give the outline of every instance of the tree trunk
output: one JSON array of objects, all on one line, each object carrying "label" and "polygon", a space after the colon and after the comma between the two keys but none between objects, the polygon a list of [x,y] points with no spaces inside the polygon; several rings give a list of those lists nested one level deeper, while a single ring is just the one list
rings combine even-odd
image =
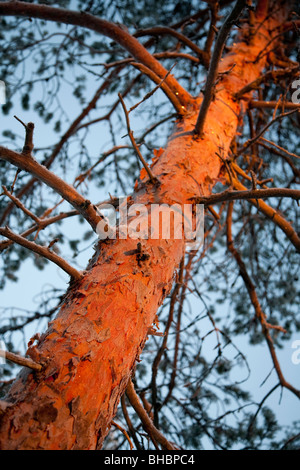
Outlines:
[{"label": "tree trunk", "polygon": [[[29,347],[27,355],[44,366],[40,372],[34,372],[24,368],[15,382],[6,400],[6,408],[1,415],[1,449],[100,449],[116,411],[119,400],[124,391],[131,373],[147,339],[148,330],[156,319],[156,312],[171,289],[175,272],[184,253],[184,240],[136,240],[129,238],[99,242],[82,279],[70,285],[57,316],[37,345]],[[278,25],[281,19],[277,13],[277,19],[269,20],[261,25],[253,40],[248,40],[248,29],[245,25],[239,33],[239,40],[232,47],[220,64],[215,98],[210,106],[204,129],[204,137],[195,139],[192,132],[199,112],[201,98],[191,99],[184,117],[176,122],[175,128],[162,155],[152,165],[152,171],[161,184],[152,184],[143,170],[130,202],[144,204],[149,207],[153,203],[182,204],[191,202],[190,198],[211,194],[214,184],[221,179],[222,161],[218,155],[225,159],[246,110],[247,101],[234,101],[234,94],[259,76],[265,66],[266,54],[256,61],[258,55],[269,43],[272,36],[271,29]],[[141,242],[141,251],[137,250],[137,241]]]}]

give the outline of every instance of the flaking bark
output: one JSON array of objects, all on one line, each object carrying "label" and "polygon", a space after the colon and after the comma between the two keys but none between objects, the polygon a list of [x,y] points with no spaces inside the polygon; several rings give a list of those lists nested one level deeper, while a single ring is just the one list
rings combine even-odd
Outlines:
[{"label": "flaking bark", "polygon": [[[14,384],[6,400],[10,405],[5,408],[1,418],[1,436],[0,441],[2,449],[95,449],[101,447],[135,364],[141,353],[158,308],[172,288],[175,273],[184,252],[184,240],[141,240],[142,251],[149,256],[139,263],[136,255],[130,254],[136,250],[138,240],[130,239],[99,242],[82,279],[71,284],[61,306],[59,314],[42,336],[37,346],[31,346],[27,354],[35,361],[43,365],[42,372],[34,372],[24,369]],[[278,16],[276,21],[271,19],[260,27],[253,42],[249,44],[241,38],[247,33],[246,25],[240,34],[240,38],[220,64],[219,72],[232,71],[221,76],[217,87],[215,100],[211,103],[204,127],[204,139],[194,139],[193,132],[201,103],[201,98],[191,99],[187,106],[187,113],[182,119],[178,120],[164,152],[151,166],[151,171],[159,181],[159,185],[152,184],[144,170],[132,196],[132,202],[148,205],[155,203],[179,204],[190,203],[190,198],[210,195],[216,182],[220,180],[222,160],[216,155],[222,151],[223,158],[227,158],[232,140],[235,136],[248,104],[233,99],[235,93],[260,76],[265,64],[266,56],[255,62],[257,56],[270,40],[270,30],[282,20]]]}]

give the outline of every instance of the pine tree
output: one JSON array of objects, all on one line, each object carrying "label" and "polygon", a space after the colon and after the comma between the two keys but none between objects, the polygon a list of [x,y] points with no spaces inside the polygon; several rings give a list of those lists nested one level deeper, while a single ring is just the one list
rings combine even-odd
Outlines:
[{"label": "pine tree", "polygon": [[[297,97],[299,66],[296,45],[299,23],[297,12],[290,2],[244,1],[172,2],[132,1],[97,2],[80,0],[74,5],[66,0],[57,2],[1,2],[1,54],[0,79],[5,83],[7,100],[2,112],[12,119],[18,101],[30,122],[17,115],[15,123],[25,136],[20,148],[20,137],[15,131],[2,129],[4,138],[0,151],[2,189],[0,234],[3,259],[2,287],[15,280],[24,260],[33,259],[37,269],[46,269],[50,260],[71,277],[67,291],[52,289],[37,311],[2,320],[0,333],[14,350],[13,334],[42,319],[49,322],[43,331],[30,339],[25,358],[9,352],[5,357],[24,366],[11,386],[5,383],[1,408],[1,449],[80,449],[123,448],[202,449],[208,444],[217,449],[297,448],[299,436],[297,424],[285,431],[278,425],[275,414],[267,405],[270,396],[280,391],[299,400],[300,390],[287,379],[276,351],[299,330],[299,257],[300,243],[297,211],[299,174],[297,148],[299,133],[299,103]],[[205,207],[204,242],[199,249],[174,235],[183,218],[171,217],[171,235],[154,237],[149,231],[150,214],[158,214],[162,204],[172,207]],[[254,401],[244,382],[250,367],[239,343],[243,343],[266,344],[265,361],[272,359],[272,383],[261,402]],[[126,229],[147,228],[138,238],[124,232],[124,225],[119,224],[114,237],[104,236],[110,232],[106,207],[128,215]],[[39,132],[37,123],[59,136],[55,144],[35,145]],[[76,256],[89,240],[94,246],[93,254],[83,267],[76,266]],[[67,221],[77,218],[83,228],[79,233],[68,237]],[[101,204],[95,199],[104,186],[108,198]],[[71,263],[68,252],[75,254]]]}]

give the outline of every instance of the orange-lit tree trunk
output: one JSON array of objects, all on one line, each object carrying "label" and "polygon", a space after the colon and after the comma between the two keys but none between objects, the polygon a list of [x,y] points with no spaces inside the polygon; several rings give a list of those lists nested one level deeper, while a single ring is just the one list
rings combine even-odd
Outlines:
[{"label": "orange-lit tree trunk", "polygon": [[[81,280],[71,284],[63,301],[58,315],[41,338],[37,347],[29,347],[28,354],[44,367],[39,373],[24,369],[12,387],[1,417],[1,449],[95,449],[101,447],[135,364],[147,339],[148,330],[155,320],[157,310],[172,287],[175,272],[184,253],[184,240],[141,240],[141,254],[137,250],[137,239],[101,241]],[[144,169],[130,201],[148,206],[152,203],[182,204],[189,203],[191,198],[210,194],[215,183],[220,180],[222,161],[218,155],[226,158],[246,109],[246,101],[237,102],[233,95],[260,75],[265,65],[266,55],[262,54],[260,60],[256,60],[260,52],[268,45],[272,35],[271,30],[280,23],[280,16],[263,22],[265,13],[263,6],[257,17],[257,26],[262,22],[253,40],[249,40],[247,27],[242,28],[237,41],[221,62],[215,98],[212,102],[205,122],[203,138],[193,138],[193,132],[202,98],[190,99],[185,116],[177,122],[164,151],[152,165],[152,173],[158,178],[160,185],[150,183]]]}]

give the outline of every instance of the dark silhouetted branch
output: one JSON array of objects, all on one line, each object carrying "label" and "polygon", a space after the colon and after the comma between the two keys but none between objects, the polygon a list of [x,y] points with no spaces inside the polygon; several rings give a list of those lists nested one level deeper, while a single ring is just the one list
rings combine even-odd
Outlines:
[{"label": "dark silhouetted branch", "polygon": [[267,322],[265,313],[263,311],[258,298],[255,287],[248,273],[247,268],[240,255],[240,254],[235,247],[233,241],[231,226],[232,226],[232,220],[233,202],[230,202],[228,207],[227,218],[227,245],[228,249],[235,259],[238,265],[241,276],[249,295],[250,300],[255,310],[255,314],[261,325],[263,334],[265,337],[278,378],[282,387],[284,387],[288,389],[300,399],[300,391],[287,382],[283,375],[277,356],[272,338],[270,333],[270,329],[275,329],[285,331],[281,327],[272,325]]},{"label": "dark silhouetted branch", "polygon": [[194,130],[194,135],[202,138],[205,120],[211,102],[213,97],[215,84],[217,76],[219,63],[222,55],[226,40],[234,22],[237,20],[246,4],[246,0],[238,0],[233,9],[225,21],[218,34],[209,68],[207,79],[204,92],[204,96]]}]

